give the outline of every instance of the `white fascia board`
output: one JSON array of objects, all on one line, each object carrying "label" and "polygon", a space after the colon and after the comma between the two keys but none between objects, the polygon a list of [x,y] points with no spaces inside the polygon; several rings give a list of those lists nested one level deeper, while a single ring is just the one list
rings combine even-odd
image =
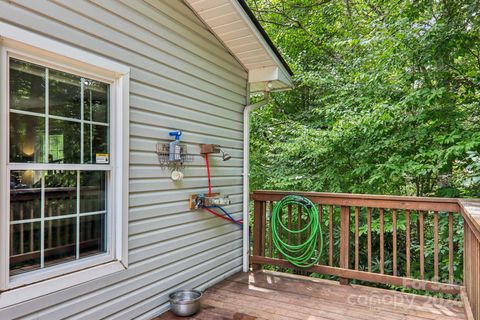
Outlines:
[{"label": "white fascia board", "polygon": [[288,87],[291,89],[295,88],[290,75],[286,70],[279,69],[279,74],[278,81],[282,82],[283,83]]},{"label": "white fascia board", "polygon": [[[269,83],[271,83],[271,87],[269,87],[269,91],[271,92],[286,91],[290,90],[293,88],[290,86],[288,86],[284,83],[277,80],[278,81],[273,81]],[[258,93],[263,92],[265,91],[267,86],[267,82],[256,82],[254,83],[249,83],[250,87],[250,93]]]},{"label": "white fascia board", "polygon": [[248,76],[248,81],[250,84],[254,84],[253,91],[258,91],[259,88],[264,88],[269,81],[275,86],[272,89],[276,91],[281,90],[287,90],[293,88],[293,83],[292,83],[290,75],[284,73],[276,66],[272,66],[268,67],[264,67],[250,70]]},{"label": "white fascia board", "polygon": [[269,67],[265,67],[249,70],[248,77],[248,82],[250,83],[261,82],[265,82],[279,80],[279,68],[276,66],[271,66]]}]

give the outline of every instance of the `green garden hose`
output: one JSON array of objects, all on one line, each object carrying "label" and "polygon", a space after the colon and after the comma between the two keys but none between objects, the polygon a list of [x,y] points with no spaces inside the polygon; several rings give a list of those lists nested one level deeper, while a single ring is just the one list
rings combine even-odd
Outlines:
[{"label": "green garden hose", "polygon": [[[271,218],[271,229],[273,242],[278,251],[283,255],[283,257],[293,265],[302,268],[307,268],[318,263],[322,253],[323,243],[323,237],[321,228],[319,222],[319,216],[317,207],[307,198],[296,195],[288,195],[281,199],[274,207]],[[308,218],[308,222],[305,226],[298,229],[289,229],[287,225],[282,221],[283,208],[290,205],[294,205],[302,207],[302,212],[306,213]],[[300,236],[300,243],[292,244],[282,240],[288,238],[295,239]],[[279,227],[282,229],[279,234]]]}]

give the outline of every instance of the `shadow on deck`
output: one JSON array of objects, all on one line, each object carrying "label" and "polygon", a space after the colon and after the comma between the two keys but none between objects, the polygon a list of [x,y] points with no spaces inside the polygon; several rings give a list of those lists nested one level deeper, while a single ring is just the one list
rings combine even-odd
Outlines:
[{"label": "shadow on deck", "polygon": [[357,285],[342,285],[337,282],[333,281],[267,271],[256,271],[247,273],[239,273],[206,290],[202,299],[202,310],[197,314],[189,318],[179,318],[169,312],[155,319],[234,319],[238,320],[257,319],[329,319],[350,320],[365,319],[372,320],[379,319],[406,320],[421,319],[434,319],[443,320],[466,319],[463,303],[458,301],[447,300]]}]

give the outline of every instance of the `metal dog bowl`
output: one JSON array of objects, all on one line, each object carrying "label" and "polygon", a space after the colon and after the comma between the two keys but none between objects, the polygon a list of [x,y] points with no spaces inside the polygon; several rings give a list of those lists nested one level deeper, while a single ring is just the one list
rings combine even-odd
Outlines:
[{"label": "metal dog bowl", "polygon": [[175,315],[180,316],[190,316],[196,313],[200,310],[200,300],[202,296],[202,292],[195,290],[180,290],[174,292],[169,295],[170,301],[171,310]]}]

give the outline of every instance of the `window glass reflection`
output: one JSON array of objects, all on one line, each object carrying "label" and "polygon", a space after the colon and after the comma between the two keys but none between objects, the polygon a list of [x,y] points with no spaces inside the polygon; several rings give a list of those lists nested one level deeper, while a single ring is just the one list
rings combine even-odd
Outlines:
[{"label": "window glass reflection", "polygon": [[105,211],[106,207],[105,205],[106,201],[106,179],[105,177],[106,173],[101,171],[91,171],[87,172],[81,172],[80,202],[80,213],[92,212]]},{"label": "window glass reflection", "polygon": [[57,144],[49,146],[49,163],[80,163],[81,149],[80,151],[81,124],[77,122],[53,119],[49,119],[49,135],[56,138]]},{"label": "window glass reflection", "polygon": [[84,129],[84,163],[94,164],[97,163],[102,164],[106,163],[102,161],[97,161],[97,155],[108,154],[108,133],[109,127],[100,125],[85,124]]},{"label": "window glass reflection", "polygon": [[81,79],[80,77],[63,72],[49,69],[49,114],[69,118],[80,119],[81,111]]},{"label": "window glass reflection", "polygon": [[108,92],[109,86],[108,84],[99,82],[94,80],[84,79],[84,119],[96,122],[108,123]]},{"label": "window glass reflection", "polygon": [[11,276],[39,269],[40,267],[40,235],[41,237],[40,229],[41,225],[40,222],[33,222],[29,223],[14,224],[10,226],[10,274]]},{"label": "window glass reflection", "polygon": [[45,112],[45,72],[46,68],[30,63],[16,59],[10,57],[9,83],[10,93],[10,108],[13,109],[39,113],[44,114]]},{"label": "window glass reflection", "polygon": [[41,181],[42,171],[25,170],[21,171],[10,171],[10,220],[15,221],[39,218],[41,217]]},{"label": "window glass reflection", "polygon": [[44,160],[44,148],[45,126],[45,118],[34,116],[14,113],[10,113],[10,162],[27,162],[42,163]]},{"label": "window glass reflection", "polygon": [[94,215],[84,216],[80,218],[80,257],[83,257],[95,254],[106,252],[106,240],[105,242],[106,227],[105,214],[98,214]]},{"label": "window glass reflection", "polygon": [[76,208],[77,192],[76,187],[77,175],[77,171],[48,171],[45,176],[45,217],[50,217],[63,215],[76,214]]},{"label": "window glass reflection", "polygon": [[45,239],[44,243],[45,249],[44,255],[45,263],[45,267],[73,260],[76,258],[76,218],[69,218],[67,219],[58,219],[45,221],[45,227],[44,231]]}]

